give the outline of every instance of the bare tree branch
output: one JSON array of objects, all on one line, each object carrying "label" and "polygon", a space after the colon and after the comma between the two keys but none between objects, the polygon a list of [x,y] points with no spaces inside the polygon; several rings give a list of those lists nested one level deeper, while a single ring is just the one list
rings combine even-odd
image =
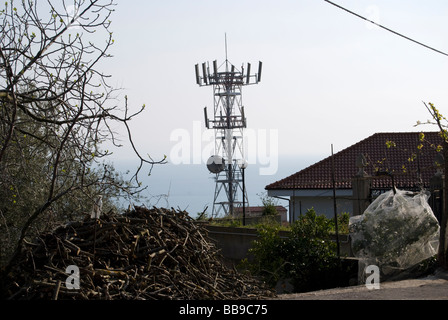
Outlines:
[{"label": "bare tree branch", "polygon": [[[115,7],[113,0],[78,0],[38,1],[27,0],[13,1],[4,4],[4,9],[0,8],[0,209],[9,235],[15,233],[9,230],[17,230],[17,243],[14,257],[18,253],[25,238],[38,223],[45,212],[62,216],[67,214],[63,209],[69,204],[83,209],[100,192],[106,193],[106,197],[134,196],[144,189],[140,186],[138,175],[144,165],[148,165],[150,173],[154,165],[165,163],[165,157],[157,161],[149,157],[143,157],[134,144],[129,122],[143,112],[143,107],[134,113],[130,114],[127,97],[122,106],[114,103],[114,95],[117,90],[107,83],[110,76],[99,70],[99,62],[110,57],[109,50],[114,43],[110,19]],[[112,130],[117,123],[124,129],[139,164],[135,173],[129,181],[122,181],[113,169],[105,165],[98,165],[112,153],[101,148],[102,143],[110,141],[116,146],[117,133]]]}]

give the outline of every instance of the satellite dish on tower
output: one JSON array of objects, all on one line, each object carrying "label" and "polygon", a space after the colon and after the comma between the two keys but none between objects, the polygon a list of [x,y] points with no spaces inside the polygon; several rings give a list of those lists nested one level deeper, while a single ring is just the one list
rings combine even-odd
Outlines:
[{"label": "satellite dish on tower", "polygon": [[225,163],[224,159],[220,156],[216,155],[214,155],[210,157],[207,162],[207,167],[210,172],[216,174],[222,172],[224,169],[225,171]]}]

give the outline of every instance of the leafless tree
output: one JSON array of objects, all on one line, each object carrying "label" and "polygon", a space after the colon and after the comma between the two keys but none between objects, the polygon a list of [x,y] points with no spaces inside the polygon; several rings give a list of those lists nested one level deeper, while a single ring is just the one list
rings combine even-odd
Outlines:
[{"label": "leafless tree", "polygon": [[[98,171],[94,167],[112,153],[101,149],[101,143],[109,141],[118,146],[117,134],[113,129],[117,123],[122,125],[139,162],[138,170],[131,180],[138,183],[138,173],[144,164],[149,165],[149,171],[156,163],[163,163],[165,159],[157,160],[142,157],[134,145],[128,123],[145,109],[143,105],[138,111],[131,113],[126,99],[121,105],[117,105],[116,90],[108,82],[110,76],[100,71],[99,62],[110,57],[108,50],[114,43],[110,19],[115,7],[113,0],[66,0],[50,1],[23,0],[6,2],[0,12],[0,189],[4,202],[0,207],[0,226],[14,225],[18,231],[15,253],[20,251],[24,240],[35,222],[47,214],[53,214],[58,204],[60,208],[72,197],[83,197],[93,200],[96,193],[110,191],[112,187],[130,193],[138,191],[131,184],[117,183],[116,175],[106,164]],[[12,214],[21,216],[11,222]]]}]

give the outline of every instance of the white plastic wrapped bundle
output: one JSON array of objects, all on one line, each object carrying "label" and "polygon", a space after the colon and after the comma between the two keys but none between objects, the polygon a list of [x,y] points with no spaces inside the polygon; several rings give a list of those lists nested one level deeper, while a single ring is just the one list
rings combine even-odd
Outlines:
[{"label": "white plastic wrapped bundle", "polygon": [[439,224],[428,203],[429,194],[425,192],[416,193],[394,189],[380,195],[365,211],[362,215],[356,216],[350,218],[349,226],[353,252],[355,256],[361,259],[359,279],[362,281],[364,267],[368,265],[377,265],[380,269],[382,274],[386,275],[396,270],[404,270],[412,267],[424,260],[437,254],[439,239]]}]

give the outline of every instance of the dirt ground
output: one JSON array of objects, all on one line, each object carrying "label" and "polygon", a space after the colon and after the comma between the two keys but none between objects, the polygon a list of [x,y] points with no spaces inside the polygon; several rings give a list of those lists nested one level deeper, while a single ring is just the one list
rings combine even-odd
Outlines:
[{"label": "dirt ground", "polygon": [[281,294],[275,299],[282,300],[448,300],[448,271],[442,270],[437,270],[434,274],[422,278],[388,282],[381,283],[379,289],[369,289],[364,285],[316,291],[304,293],[288,294]]}]

